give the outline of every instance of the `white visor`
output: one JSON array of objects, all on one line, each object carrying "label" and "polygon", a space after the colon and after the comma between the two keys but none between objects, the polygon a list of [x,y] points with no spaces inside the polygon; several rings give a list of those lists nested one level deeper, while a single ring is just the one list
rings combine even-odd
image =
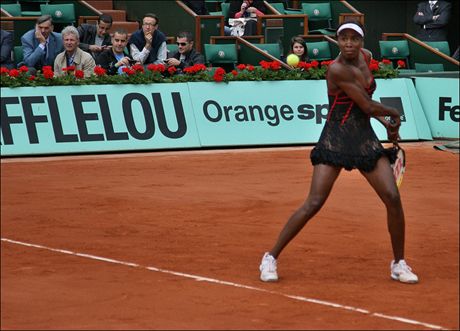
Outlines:
[{"label": "white visor", "polygon": [[364,37],[364,33],[362,29],[357,25],[353,23],[348,23],[341,25],[337,31],[337,35],[339,35],[341,31],[345,30],[346,29],[351,29],[355,31],[363,37]]}]

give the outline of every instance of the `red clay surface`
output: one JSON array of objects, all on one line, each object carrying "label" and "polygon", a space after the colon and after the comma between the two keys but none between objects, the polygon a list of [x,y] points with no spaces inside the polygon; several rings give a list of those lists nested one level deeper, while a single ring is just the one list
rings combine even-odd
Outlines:
[{"label": "red clay surface", "polygon": [[[93,156],[1,159],[1,329],[394,329],[459,328],[459,155],[433,150],[433,142],[401,144],[406,148],[408,164],[401,191],[406,217],[406,258],[420,278],[418,285],[403,285],[389,278],[389,264],[392,257],[384,206],[358,171],[342,172],[325,207],[290,244],[279,258],[280,283],[268,284],[260,282],[258,267],[262,253],[271,247],[285,221],[304,199],[308,192],[312,170],[309,159],[310,147]],[[211,283],[181,276],[52,251],[10,242],[5,239],[108,258],[245,285],[276,292],[271,293],[219,283]],[[337,303],[337,308],[284,296],[291,295]],[[363,314],[345,306],[368,310]],[[400,316],[411,321],[389,319]]]}]

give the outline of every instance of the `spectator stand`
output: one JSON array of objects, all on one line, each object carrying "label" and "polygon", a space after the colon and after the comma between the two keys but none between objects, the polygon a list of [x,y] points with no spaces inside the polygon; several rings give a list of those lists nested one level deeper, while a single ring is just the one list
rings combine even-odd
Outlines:
[{"label": "spectator stand", "polygon": [[186,13],[187,19],[187,25],[192,24],[193,28],[190,32],[194,33],[195,43],[195,48],[198,52],[203,53],[204,49],[204,44],[209,44],[212,36],[224,36],[224,15],[198,15],[194,12],[186,5],[180,0],[175,0],[176,4]]},{"label": "spectator stand", "polygon": [[249,64],[256,66],[263,60],[271,62],[272,61],[278,61],[282,67],[289,70],[293,69],[285,63],[278,57],[271,55],[273,54],[277,55],[276,50],[282,51],[279,48],[279,44],[275,43],[265,43],[262,35],[257,35],[255,36],[238,37],[236,36],[215,36],[211,38],[211,44],[234,44],[236,47],[238,55],[238,63]]},{"label": "spectator stand", "polygon": [[[280,1],[265,1],[266,6],[272,14],[265,15],[259,22],[258,33],[264,35],[265,41],[269,43],[279,42],[282,46],[282,56],[286,55],[289,51],[291,37],[297,35],[311,35],[310,31],[312,27],[318,27],[312,24],[310,18],[302,8],[307,1],[292,1],[293,8],[286,8],[284,4]],[[330,32],[325,34],[333,35],[335,30],[334,27],[345,21],[354,21],[358,20],[364,24],[364,14],[360,12],[352,6],[347,1],[341,0],[339,1],[333,1],[313,2],[309,1],[308,3],[317,3],[322,6],[327,4],[331,18],[327,19],[328,27]],[[324,34],[317,32],[320,36]]]},{"label": "spectator stand", "polygon": [[459,71],[459,61],[456,60],[424,42],[406,33],[383,33],[381,39],[382,41],[403,40],[407,41],[409,54],[408,59],[409,65],[409,69],[415,69],[415,63],[424,64],[442,64],[445,71]]},{"label": "spectator stand", "polygon": [[310,60],[324,61],[327,60],[335,59],[338,55],[340,51],[339,49],[337,40],[327,35],[300,35],[306,42],[307,47]]}]

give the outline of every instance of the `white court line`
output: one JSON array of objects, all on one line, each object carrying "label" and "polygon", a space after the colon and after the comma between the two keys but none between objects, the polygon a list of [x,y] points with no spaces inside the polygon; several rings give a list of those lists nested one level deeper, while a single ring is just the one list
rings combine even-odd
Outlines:
[{"label": "white court line", "polygon": [[19,245],[41,249],[85,258],[137,268],[145,269],[151,271],[174,275],[180,277],[190,278],[199,281],[213,283],[267,293],[277,295],[295,300],[317,304],[340,309],[347,310],[371,316],[385,319],[398,321],[403,323],[422,326],[432,329],[441,330],[448,330],[441,326],[431,324],[414,320],[396,316],[392,316],[370,311],[355,307],[343,305],[336,303],[300,296],[292,295],[257,287],[220,280],[196,275],[173,271],[150,266],[143,266],[136,263],[127,262],[114,259],[60,249],[53,248],[40,245],[22,242],[5,238],[1,238],[1,241]]},{"label": "white court line", "polygon": [[163,156],[185,156],[192,155],[215,154],[229,154],[273,152],[286,151],[308,150],[313,148],[315,146],[280,146],[278,147],[245,148],[227,149],[218,149],[174,150],[166,151],[136,152],[101,154],[74,154],[55,156],[35,156],[33,155],[21,157],[9,157],[0,159],[0,163],[27,163],[44,162],[61,161],[84,160],[115,159],[120,158],[158,157]]}]

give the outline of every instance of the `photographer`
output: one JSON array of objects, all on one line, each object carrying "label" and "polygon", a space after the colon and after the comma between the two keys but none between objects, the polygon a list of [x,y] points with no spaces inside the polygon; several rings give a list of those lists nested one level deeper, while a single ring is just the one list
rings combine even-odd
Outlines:
[{"label": "photographer", "polygon": [[112,47],[104,51],[97,56],[96,60],[96,64],[107,70],[107,75],[123,74],[123,68],[129,67],[137,62],[132,59],[126,51],[126,47],[128,42],[128,34],[126,30],[122,29],[117,29],[113,34],[112,41]]},{"label": "photographer", "polygon": [[[231,1],[229,9],[229,13],[228,17],[236,19],[244,19],[244,31],[243,35],[247,36],[257,34],[257,17],[264,16],[267,10],[265,5],[263,1],[259,0],[240,0],[238,1]],[[229,20],[227,25],[231,25]]]}]

